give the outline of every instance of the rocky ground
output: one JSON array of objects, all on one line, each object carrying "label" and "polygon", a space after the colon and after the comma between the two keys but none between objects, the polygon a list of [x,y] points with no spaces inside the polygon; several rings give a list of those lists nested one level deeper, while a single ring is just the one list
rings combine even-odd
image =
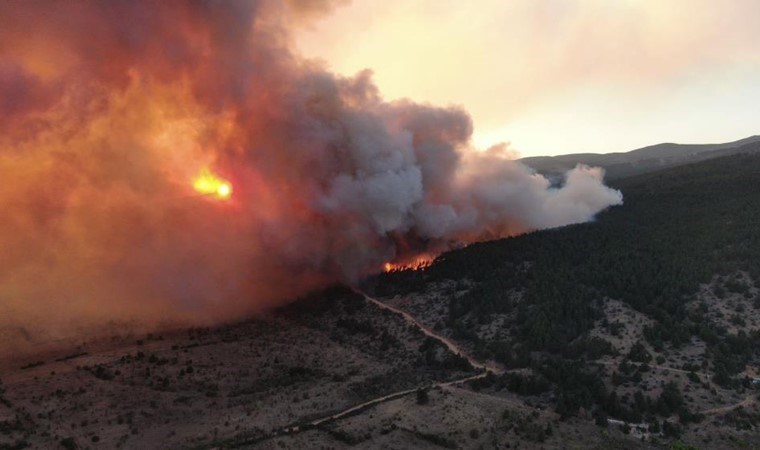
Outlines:
[{"label": "rocky ground", "polygon": [[[402,317],[348,291],[338,291],[317,299],[308,299],[259,319],[223,327],[103,340],[74,349],[3,361],[0,373],[4,388],[0,398],[0,448],[349,448],[663,448],[674,442],[660,433],[610,417],[605,427],[599,426],[587,411],[564,421],[553,409],[551,395],[520,395],[481,380],[451,385],[435,385],[477,375],[479,371]],[[725,390],[713,384],[703,362],[704,344],[695,339],[688,346],[655,350],[641,338],[649,319],[620,302],[609,300],[592,335],[609,342],[617,352],[594,361],[608,371],[610,385],[625,403],[639,391],[655,397],[669,381],[681,386],[689,409],[705,415],[701,423],[688,427],[681,439],[702,448],[752,448],[759,445],[757,390]],[[435,286],[422,295],[382,299],[408,312],[423,325],[458,343],[468,352],[476,350],[441,324],[447,311],[446,295],[456,295],[456,286]],[[713,291],[726,280],[705,287],[703,301],[711,315],[730,318],[743,303],[736,292],[724,302],[717,301]],[[509,339],[509,317],[497,317],[494,323],[472,325],[484,339]],[[393,393],[401,393],[336,419],[309,426],[353,406]],[[638,343],[643,347],[643,361],[632,361],[630,355]],[[756,317],[746,318],[744,327],[754,327]]]},{"label": "rocky ground", "polygon": [[427,338],[395,315],[384,312],[357,296],[330,303],[322,311],[305,314],[288,309],[254,321],[213,329],[195,329],[180,333],[147,336],[135,341],[115,342],[106,351],[96,342],[69,353],[47,354],[46,359],[4,360],[0,375],[4,389],[0,410],[0,448],[53,448],[75,442],[79,447],[122,448],[171,448],[206,447],[258,437],[285,426],[338,411],[380,395],[444,380],[462,378],[475,372],[465,364],[451,364],[444,346],[434,348],[432,359],[425,359],[419,350]]}]

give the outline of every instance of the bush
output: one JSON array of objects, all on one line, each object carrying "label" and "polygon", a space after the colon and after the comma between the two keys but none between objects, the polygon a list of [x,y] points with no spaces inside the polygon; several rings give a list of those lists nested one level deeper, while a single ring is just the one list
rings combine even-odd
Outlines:
[{"label": "bush", "polygon": [[608,424],[608,419],[607,415],[604,411],[604,410],[600,408],[595,411],[594,416],[594,420],[596,425],[604,428],[607,428],[609,423]]},{"label": "bush", "polygon": [[669,382],[664,388],[657,401],[657,411],[663,416],[669,416],[684,407],[684,401],[681,393],[677,385],[673,382]]},{"label": "bush", "polygon": [[79,447],[73,437],[68,437],[63,439],[58,443],[66,450],[74,450],[79,449]]},{"label": "bush", "polygon": [[637,342],[631,349],[627,357],[632,361],[636,362],[647,363],[651,361],[652,357],[645,347],[641,342]]},{"label": "bush", "polygon": [[419,388],[416,393],[416,396],[417,404],[421,405],[425,405],[429,403],[429,397],[427,389]]},{"label": "bush", "polygon": [[680,426],[676,424],[672,423],[668,421],[662,421],[662,431],[665,436],[670,438],[679,437],[681,434],[682,430]]}]

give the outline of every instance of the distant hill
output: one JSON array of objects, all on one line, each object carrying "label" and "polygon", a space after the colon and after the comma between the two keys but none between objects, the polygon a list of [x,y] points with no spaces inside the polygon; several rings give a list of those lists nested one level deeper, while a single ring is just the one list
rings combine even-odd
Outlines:
[{"label": "distant hill", "polygon": [[[611,182],[624,193],[624,204],[604,211],[593,222],[540,231],[513,238],[475,244],[439,256],[432,265],[422,270],[384,273],[367,283],[377,296],[411,311],[441,333],[450,336],[481,359],[492,359],[511,370],[503,377],[476,384],[482,393],[510,391],[552,409],[562,417],[591,417],[604,428],[627,421],[647,430],[657,439],[678,439],[701,448],[737,448],[741,446],[715,437],[740,427],[755,439],[747,448],[760,446],[760,414],[755,407],[759,386],[752,382],[760,366],[760,152],[755,151],[670,168]],[[757,150],[760,142],[743,146]]]},{"label": "distant hill", "polygon": [[720,144],[703,144],[689,145],[670,143],[665,143],[654,145],[631,151],[605,154],[585,153],[554,156],[533,157],[523,158],[521,162],[550,177],[558,176],[573,168],[579,163],[606,168],[607,179],[618,179],[651,172],[662,169],[734,154],[760,151],[760,135],[750,137],[733,142]]}]

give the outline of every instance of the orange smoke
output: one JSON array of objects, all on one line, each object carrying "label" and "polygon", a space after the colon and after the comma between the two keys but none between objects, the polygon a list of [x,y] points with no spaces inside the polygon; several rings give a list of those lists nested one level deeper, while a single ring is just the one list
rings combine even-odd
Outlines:
[{"label": "orange smoke", "polygon": [[454,244],[587,220],[601,209],[620,202],[620,194],[603,186],[601,171],[578,167],[561,190],[510,159],[505,149],[470,152],[471,121],[465,111],[403,102],[385,103],[365,71],[349,79],[333,75],[314,62],[301,60],[289,50],[288,27],[325,9],[331,2],[260,0],[213,2],[51,2],[46,1],[0,2],[0,199],[5,217],[0,226],[0,332],[17,329],[24,340],[39,341],[83,332],[221,321],[257,311],[327,283],[356,280],[390,261],[414,262],[422,255],[430,256]]}]

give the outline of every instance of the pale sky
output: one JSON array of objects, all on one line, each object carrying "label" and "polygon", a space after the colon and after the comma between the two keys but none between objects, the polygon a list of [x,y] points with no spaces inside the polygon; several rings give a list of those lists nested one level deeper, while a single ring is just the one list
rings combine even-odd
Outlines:
[{"label": "pale sky", "polygon": [[585,152],[625,151],[660,142],[699,143],[727,142],[760,133],[760,0],[355,0],[296,33],[297,48],[307,57],[320,59],[335,72],[350,75],[367,68],[375,71],[374,79],[387,101],[404,97],[440,105],[459,104],[471,113],[475,126],[474,144],[482,148],[507,140],[523,156]]}]

